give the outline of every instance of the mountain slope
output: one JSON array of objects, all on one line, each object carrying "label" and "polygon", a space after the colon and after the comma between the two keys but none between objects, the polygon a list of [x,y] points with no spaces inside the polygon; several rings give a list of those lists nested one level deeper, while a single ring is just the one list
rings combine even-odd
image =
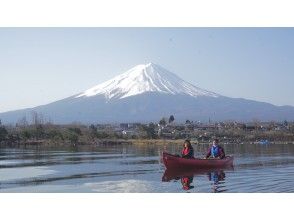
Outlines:
[{"label": "mountain slope", "polygon": [[41,112],[45,118],[49,118],[56,123],[69,123],[73,122],[92,123],[140,122],[158,121],[161,117],[173,114],[177,121],[194,120],[208,121],[210,119],[215,121],[226,120],[249,121],[253,119],[258,119],[263,121],[276,120],[294,120],[294,107],[288,106],[279,107],[266,103],[243,99],[238,99],[226,97],[199,88],[184,81],[174,74],[155,64],[149,64],[145,65],[139,65],[124,73],[104,83],[98,85],[81,93],[65,99],[45,105],[29,109],[0,113],[0,118],[5,123],[14,123],[25,115],[29,119],[32,111]]}]

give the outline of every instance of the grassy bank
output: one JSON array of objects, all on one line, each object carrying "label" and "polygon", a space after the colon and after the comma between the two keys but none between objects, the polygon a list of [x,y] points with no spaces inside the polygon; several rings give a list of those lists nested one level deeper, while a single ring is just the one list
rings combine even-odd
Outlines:
[{"label": "grassy bank", "polygon": [[65,146],[90,145],[94,146],[111,145],[127,145],[144,146],[153,145],[157,146],[180,145],[180,147],[185,139],[190,139],[194,145],[208,145],[214,138],[218,138],[223,145],[228,144],[259,144],[265,142],[269,144],[273,143],[278,144],[294,144],[294,129],[282,130],[253,130],[251,131],[239,129],[229,128],[214,130],[216,129],[204,130],[189,130],[189,127],[185,128],[180,135],[174,132],[174,137],[165,137],[155,131],[154,124],[150,125],[141,125],[133,129],[131,134],[125,133],[113,127],[108,126],[101,128],[102,127],[92,125],[90,126],[78,124],[65,125],[43,124],[31,124],[33,125],[3,126],[0,125],[0,144],[8,146],[19,145],[28,145]]},{"label": "grassy bank", "polygon": [[[15,143],[1,142],[0,146],[44,146],[48,147],[52,146],[56,147],[79,146],[106,146],[104,147],[110,146],[129,145],[136,146],[140,147],[140,146],[144,147],[149,146],[182,146],[184,139],[171,140],[165,139],[127,139],[129,140],[121,139],[101,139],[96,141],[84,142],[79,142],[73,143],[69,141],[63,141],[41,140],[37,140],[39,141],[31,140],[23,141]],[[221,142],[222,145],[233,144],[248,145],[257,144],[263,144],[260,142],[249,142],[235,143]],[[294,146],[294,141],[273,141],[266,144],[277,144],[281,145],[286,144],[293,144]],[[202,145],[207,146],[211,144],[211,141],[203,142],[191,141],[192,145],[197,145],[201,146]]]}]

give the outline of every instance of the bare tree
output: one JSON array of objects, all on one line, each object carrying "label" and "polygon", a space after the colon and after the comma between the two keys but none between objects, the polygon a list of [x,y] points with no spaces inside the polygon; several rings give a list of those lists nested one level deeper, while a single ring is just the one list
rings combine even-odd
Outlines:
[{"label": "bare tree", "polygon": [[166,126],[167,122],[166,124],[166,119],[163,117],[159,122],[160,125],[162,126]]},{"label": "bare tree", "polygon": [[35,125],[39,125],[44,124],[44,119],[42,113],[39,113],[35,111],[32,111],[31,114],[32,119],[32,123]]},{"label": "bare tree", "polygon": [[26,116],[24,116],[17,121],[17,126],[22,127],[27,127],[28,126],[28,122],[26,118]]}]

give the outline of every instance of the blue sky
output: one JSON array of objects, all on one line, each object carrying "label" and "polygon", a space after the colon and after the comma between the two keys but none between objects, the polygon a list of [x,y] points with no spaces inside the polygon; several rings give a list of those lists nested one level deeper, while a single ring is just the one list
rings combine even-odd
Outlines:
[{"label": "blue sky", "polygon": [[239,97],[272,103],[278,105],[294,105],[294,86],[294,28],[0,28],[0,112],[22,108],[31,107],[52,102],[78,93],[119,74],[138,64],[153,62],[158,64],[175,73],[185,80],[199,87],[230,97]]}]

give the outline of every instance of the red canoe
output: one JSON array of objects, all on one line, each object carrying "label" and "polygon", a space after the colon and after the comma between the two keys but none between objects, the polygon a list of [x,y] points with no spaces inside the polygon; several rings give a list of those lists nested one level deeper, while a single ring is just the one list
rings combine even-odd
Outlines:
[{"label": "red canoe", "polygon": [[167,169],[168,168],[174,168],[178,169],[185,168],[219,168],[233,166],[233,157],[229,156],[223,159],[202,159],[198,158],[192,159],[187,159],[163,152],[163,162]]}]

